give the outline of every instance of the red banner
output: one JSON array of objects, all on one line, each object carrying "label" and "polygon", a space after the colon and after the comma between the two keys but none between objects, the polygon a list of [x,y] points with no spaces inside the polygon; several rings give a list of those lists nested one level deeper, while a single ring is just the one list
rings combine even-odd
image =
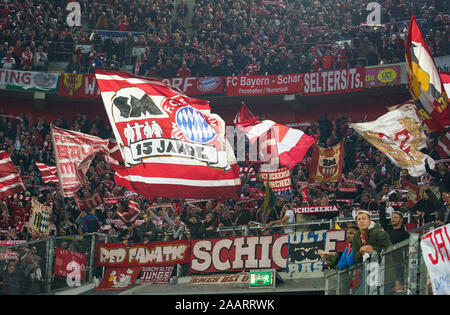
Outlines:
[{"label": "red banner", "polygon": [[139,284],[146,283],[164,284],[168,284],[170,280],[174,267],[175,266],[157,266],[155,267],[142,267],[141,274],[139,280]]},{"label": "red banner", "polygon": [[303,74],[291,74],[287,75],[277,75],[255,76],[234,76],[225,78],[226,85],[225,96],[245,96],[264,95],[287,94],[299,94],[302,90]]},{"label": "red banner", "polygon": [[269,185],[272,189],[274,192],[278,192],[287,191],[292,189],[291,181],[290,172],[288,168],[280,168],[280,169],[270,172],[262,172],[260,173],[261,179],[265,182],[267,181],[267,177],[269,177]]},{"label": "red banner", "polygon": [[103,279],[95,290],[98,291],[110,291],[123,290],[129,288],[136,280],[141,270],[141,267],[136,267],[132,268],[108,268],[105,273]]},{"label": "red banner", "polygon": [[80,74],[62,73],[60,81],[59,96],[79,98],[101,98],[99,87],[96,80],[95,75],[91,74]]},{"label": "red banner", "polygon": [[305,73],[303,82],[302,95],[307,96],[312,96],[328,94],[335,94],[352,92],[364,90],[365,84],[365,67],[359,67],[357,68],[341,69],[317,72]]},{"label": "red banner", "polygon": [[325,206],[313,206],[297,207],[293,209],[296,214],[307,214],[326,213],[335,212],[339,211],[336,205],[329,205]]},{"label": "red banner", "polygon": [[74,251],[56,248],[55,251],[55,260],[54,275],[64,277],[71,277],[77,280],[83,281],[85,277],[86,263],[86,259],[87,255],[80,253]]},{"label": "red banner", "polygon": [[140,243],[130,246],[120,243],[99,243],[97,247],[97,266],[112,267],[165,266],[179,264],[185,264],[189,263],[189,259],[190,241],[176,241],[154,242],[147,244]]},{"label": "red banner", "polygon": [[224,95],[224,77],[189,77],[187,78],[168,78],[162,79],[163,82],[182,92],[187,96],[210,95]]},{"label": "red banner", "polygon": [[13,246],[25,243],[28,242],[25,240],[1,240],[0,242],[0,246]]},{"label": "red banner", "polygon": [[288,234],[278,234],[280,235],[242,237],[215,239],[210,239],[192,240],[191,260],[190,267],[190,273],[241,271],[245,269],[259,269],[270,268],[281,269],[286,267],[286,261],[288,253]]}]

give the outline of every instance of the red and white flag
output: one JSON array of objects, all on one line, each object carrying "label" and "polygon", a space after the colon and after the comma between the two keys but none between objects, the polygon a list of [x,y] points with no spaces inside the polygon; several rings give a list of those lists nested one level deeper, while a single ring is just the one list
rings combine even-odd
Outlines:
[{"label": "red and white flag", "polygon": [[[277,155],[280,164],[287,167],[291,170],[299,163],[301,162],[309,149],[316,141],[317,136],[312,136],[306,135],[303,131],[280,124],[270,120],[266,120],[260,121],[250,116],[252,115],[249,111],[244,109],[245,104],[235,118],[235,124],[249,139],[252,144],[259,139],[262,144],[261,137],[266,136],[267,140],[273,139],[272,137],[268,137],[267,134],[270,133],[275,136]],[[266,152],[270,150],[262,150]]]},{"label": "red and white flag", "polygon": [[82,133],[64,129],[52,125],[51,127],[53,144],[56,163],[57,172],[62,188],[63,195],[66,197],[73,197],[78,190],[83,185],[87,171],[96,154],[100,152],[108,152],[108,140],[104,140],[100,138]]},{"label": "red and white flag", "polygon": [[74,196],[75,201],[79,210],[84,210],[93,209],[102,204],[103,200],[101,195],[98,191],[87,198],[84,198],[84,199]]},{"label": "red and white flag", "polygon": [[49,166],[43,163],[39,162],[35,162],[38,168],[41,173],[42,180],[47,184],[54,183],[59,183],[57,175],[57,171],[56,166]]},{"label": "red and white flag", "polygon": [[225,137],[225,123],[218,115],[211,113],[208,101],[189,98],[159,80],[140,77],[122,72],[115,72],[96,69],[96,77],[108,117],[123,157],[125,165],[111,165],[116,172],[114,180],[117,184],[148,198],[159,197],[197,199],[209,198],[220,199],[231,199],[238,198],[240,193],[240,184],[239,169],[231,147]]},{"label": "red and white flag", "polygon": [[117,142],[114,138],[110,138],[108,144],[109,153],[110,157],[117,161],[117,162],[122,163],[124,162],[120,149],[120,148]]},{"label": "red and white flag", "polygon": [[438,131],[442,134],[446,127],[450,127],[450,113],[448,107],[448,96],[434,60],[431,54],[417,22],[412,15],[406,40],[406,59],[407,81],[409,90],[415,101],[418,108],[418,112],[424,122],[431,131]]},{"label": "red and white flag", "polygon": [[120,212],[116,211],[117,216],[126,224],[128,223],[132,223],[138,218],[141,211],[139,205],[140,204],[135,201],[130,200],[128,206],[128,211],[126,212]]},{"label": "red and white flag", "polygon": [[17,168],[6,151],[0,151],[0,199],[4,199],[11,195],[15,194],[26,189],[22,181]]}]

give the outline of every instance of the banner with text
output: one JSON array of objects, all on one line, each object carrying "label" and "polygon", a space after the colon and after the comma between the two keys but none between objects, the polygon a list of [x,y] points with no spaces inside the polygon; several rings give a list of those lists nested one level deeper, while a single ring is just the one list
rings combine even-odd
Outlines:
[{"label": "banner with text", "polygon": [[450,295],[450,224],[447,224],[436,229],[424,235],[420,244],[422,249],[423,258],[427,267],[434,295]]},{"label": "banner with text", "polygon": [[144,266],[148,267],[153,266],[163,266],[189,263],[189,259],[190,241],[165,241],[163,242],[154,242],[146,244],[141,243],[132,245],[131,246],[120,243],[99,243],[97,247],[97,266],[108,267],[135,267]]},{"label": "banner with text", "polygon": [[59,73],[25,71],[0,69],[0,89],[17,90],[33,92],[58,93],[59,83]]},{"label": "banner with text", "polygon": [[340,69],[307,73],[304,74],[303,86],[302,91],[302,95],[307,96],[313,96],[329,94],[336,94],[360,91],[364,90],[365,86],[365,67],[357,67],[359,68]]},{"label": "banner with text", "polygon": [[[298,232],[290,234],[283,234],[263,236],[257,236],[211,239],[192,240],[190,273],[229,272],[256,269],[288,269],[293,271],[290,274],[301,272],[323,271],[324,263],[317,254],[318,249],[326,250],[330,252],[336,251],[339,247],[342,248],[339,244],[345,241],[345,231],[335,231],[319,230],[321,231],[303,232]],[[330,234],[329,238],[326,236]]]},{"label": "banner with text", "polygon": [[281,168],[271,172],[262,172],[260,173],[261,179],[264,183],[267,181],[267,177],[269,177],[269,185],[275,193],[278,192],[287,191],[292,189],[290,173],[290,170],[287,168]]},{"label": "banner with text", "polygon": [[309,214],[326,213],[335,212],[339,211],[336,205],[328,205],[324,206],[311,206],[297,207],[293,209],[296,214]]},{"label": "banner with text", "polygon": [[146,267],[142,267],[141,273],[138,282],[140,284],[145,283],[164,284],[168,284],[172,275],[174,267],[173,265],[171,266],[162,266]]},{"label": "banner with text", "polygon": [[97,137],[57,127],[51,125],[51,132],[57,171],[64,197],[73,197],[78,190],[84,184],[85,176],[90,164],[94,158],[95,154],[101,151],[107,152],[108,141]]},{"label": "banner with text", "polygon": [[266,95],[289,94],[298,94],[302,91],[301,87],[303,79],[303,74],[290,74],[288,75],[277,75],[255,76],[237,76],[225,77],[226,85],[225,96],[245,96]]}]

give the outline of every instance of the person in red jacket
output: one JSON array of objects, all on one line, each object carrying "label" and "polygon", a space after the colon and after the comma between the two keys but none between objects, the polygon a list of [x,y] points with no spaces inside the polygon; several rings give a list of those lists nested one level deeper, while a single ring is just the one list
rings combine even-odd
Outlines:
[{"label": "person in red jacket", "polygon": [[29,46],[28,45],[23,53],[22,52],[21,59],[21,66],[22,70],[32,70],[34,61],[34,55],[31,51]]},{"label": "person in red jacket", "polygon": [[122,19],[119,21],[118,25],[118,29],[121,31],[126,31],[130,30],[130,25],[126,15],[124,15]]},{"label": "person in red jacket", "polygon": [[182,66],[178,69],[177,73],[177,77],[182,78],[190,77],[191,73],[191,70],[187,67],[187,63],[184,61],[183,60]]}]

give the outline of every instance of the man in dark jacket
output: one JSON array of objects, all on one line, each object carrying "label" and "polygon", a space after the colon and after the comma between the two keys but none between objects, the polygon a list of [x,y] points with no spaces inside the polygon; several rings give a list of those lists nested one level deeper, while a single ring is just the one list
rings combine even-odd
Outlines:
[{"label": "man in dark jacket", "polygon": [[384,231],[380,225],[372,221],[370,213],[363,210],[358,212],[356,216],[356,220],[359,230],[355,233],[352,241],[352,245],[354,256],[355,264],[363,263],[363,257],[367,254],[372,254],[375,250],[379,255],[382,249],[383,250],[392,245],[391,241],[387,232]]},{"label": "man in dark jacket", "polygon": [[93,233],[97,232],[100,228],[100,223],[98,218],[95,214],[95,210],[94,209],[90,209],[89,213],[82,217],[81,222],[82,227],[84,233]]},{"label": "man in dark jacket", "polygon": [[137,232],[139,236],[139,241],[144,243],[145,244],[149,243],[150,242],[156,241],[156,226],[150,219],[148,214],[144,214],[143,217],[144,222],[137,228]]},{"label": "man in dark jacket", "polygon": [[409,234],[406,229],[403,223],[403,217],[402,212],[394,211],[391,217],[391,225],[388,225],[386,217],[386,199],[382,198],[380,201],[380,207],[379,214],[380,224],[383,228],[389,235],[392,244],[395,244],[409,238]]},{"label": "man in dark jacket", "polygon": [[127,224],[127,228],[125,229],[121,229],[118,239],[121,242],[128,245],[129,244],[139,243],[139,236],[136,229],[135,228],[134,223],[129,223]]},{"label": "man in dark jacket", "polygon": [[447,164],[442,162],[438,164],[437,165],[437,170],[432,170],[429,165],[427,159],[425,159],[425,168],[428,174],[429,174],[435,179],[441,193],[448,191],[448,190],[450,186],[450,173],[448,170]]},{"label": "man in dark jacket", "polygon": [[199,239],[204,238],[205,231],[204,224],[200,221],[200,217],[198,215],[194,215],[189,218],[188,228],[187,232],[188,232],[189,239]]},{"label": "man in dark jacket", "polygon": [[449,194],[448,192],[444,192],[442,196],[443,202],[439,210],[438,217],[436,221],[436,223],[438,226],[442,226],[447,224],[450,223],[450,210],[448,202],[449,200]]},{"label": "man in dark jacket", "polygon": [[434,216],[431,214],[440,210],[440,204],[436,197],[424,182],[423,196],[411,209],[411,213],[415,213],[419,216],[418,220],[422,223],[428,223],[434,221]]},{"label": "man in dark jacket", "polygon": [[[392,281],[387,281],[386,283],[385,290],[386,294],[391,294],[395,292],[404,292],[404,271],[405,266],[404,262],[407,261],[407,251],[408,247],[402,247],[390,253],[392,264],[386,265],[386,273],[393,277]],[[388,225],[386,218],[386,199],[383,197],[380,201],[380,211],[379,213],[380,223],[383,228],[389,235],[392,244],[396,244],[404,240],[409,238],[409,234],[403,223],[403,217],[402,213],[398,211],[394,211],[391,216],[391,225]]]}]

